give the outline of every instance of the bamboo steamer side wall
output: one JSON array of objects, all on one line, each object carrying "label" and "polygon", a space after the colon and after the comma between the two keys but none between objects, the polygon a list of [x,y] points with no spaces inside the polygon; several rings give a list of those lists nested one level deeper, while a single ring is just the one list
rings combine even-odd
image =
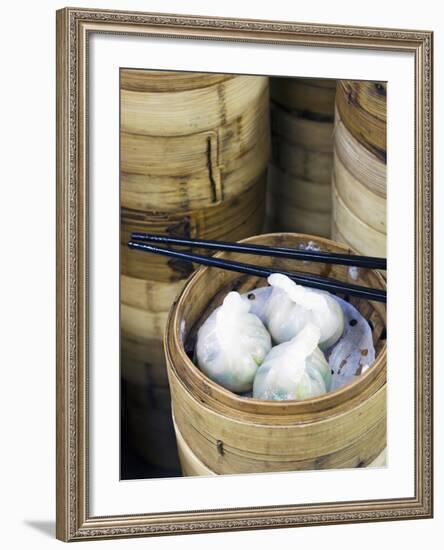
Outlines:
[{"label": "bamboo steamer side wall", "polygon": [[[120,170],[121,206],[121,371],[127,393],[127,434],[134,449],[151,465],[169,467],[178,463],[170,407],[170,398],[163,345],[163,333],[171,304],[194,268],[189,263],[128,249],[127,244],[133,231],[212,239],[237,240],[259,232],[264,220],[267,171],[270,147],[268,77],[137,70],[122,70],[120,74],[121,96]],[[163,443],[156,452],[156,440]]]},{"label": "bamboo steamer side wall", "polygon": [[[180,462],[182,472],[184,476],[215,476],[217,474],[208,468],[203,461],[202,461],[196,456],[183,437],[178,428],[176,423],[174,421],[174,426]],[[383,467],[386,465],[386,450],[384,450],[371,462],[366,467],[370,468]]]},{"label": "bamboo steamer side wall", "polygon": [[329,236],[331,223],[331,175],[333,160],[333,122],[336,82],[331,80],[287,78],[271,78],[272,165],[269,171],[269,184],[267,202],[267,230],[301,231],[318,235]]},{"label": "bamboo steamer side wall", "polygon": [[332,178],[332,202],[333,206],[332,237],[350,245],[358,252],[365,255],[386,256],[386,236],[387,230],[386,215],[386,84],[378,82],[338,81],[336,99],[334,145],[334,168]]}]

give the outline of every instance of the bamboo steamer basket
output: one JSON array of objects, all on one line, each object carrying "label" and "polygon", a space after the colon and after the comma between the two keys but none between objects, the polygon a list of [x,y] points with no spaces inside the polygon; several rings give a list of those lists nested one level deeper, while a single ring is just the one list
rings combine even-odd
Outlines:
[{"label": "bamboo steamer basket", "polygon": [[334,178],[335,190],[349,210],[357,213],[362,221],[377,231],[386,234],[386,199],[377,194],[372,192],[349,172],[339,157],[335,154],[334,165]]},{"label": "bamboo steamer basket", "polygon": [[332,149],[328,152],[324,152],[297,147],[293,145],[284,138],[274,135],[272,145],[272,159],[273,165],[280,168],[288,174],[304,180],[330,185],[333,160]]},{"label": "bamboo steamer basket", "polygon": [[[360,300],[354,302],[371,324],[377,355],[374,365],[355,381],[338,390],[313,399],[302,401],[270,402],[244,398],[226,390],[206,377],[190,360],[198,327],[221,302],[228,291],[234,289],[243,292],[264,284],[264,280],[212,268],[200,268],[187,282],[171,310],[166,331],[165,348],[175,421],[182,437],[195,456],[216,474],[264,472],[367,466],[380,454],[386,445],[386,348],[385,341],[386,305]],[[386,288],[383,278],[375,271],[360,269],[352,276],[345,266],[304,263],[297,267],[303,271],[378,288]],[[312,241],[324,250],[335,252],[350,252],[347,247],[329,240],[310,235],[282,233],[256,236],[244,241],[253,243],[297,248]],[[257,256],[256,261],[259,265],[287,271],[294,267],[290,260]],[[242,261],[242,255],[232,253],[222,253],[217,256]]]},{"label": "bamboo steamer basket", "polygon": [[[268,89],[261,87],[261,94],[247,110],[239,113],[233,121],[206,131],[177,136],[161,135],[144,135],[133,133],[121,132],[121,187],[122,205],[127,208],[145,210],[175,211],[202,208],[233,197],[247,189],[265,169],[268,163],[269,147]],[[196,105],[196,116],[200,113]]]},{"label": "bamboo steamer basket", "polygon": [[369,191],[385,199],[386,197],[386,187],[387,175],[386,164],[360,144],[353,136],[345,126],[340,117],[337,110],[335,116],[334,143],[334,150],[336,155],[352,176],[363,185],[367,187]]},{"label": "bamboo steamer basket", "polygon": [[269,170],[267,228],[286,231],[296,231],[330,237],[331,227],[331,174],[333,162],[333,127],[334,102],[336,81],[309,79],[271,79],[271,96],[273,101],[271,115],[273,136],[272,143],[272,166]]},{"label": "bamboo steamer basket", "polygon": [[[386,235],[387,229],[386,216],[386,143],[385,139],[386,129],[385,85],[372,82],[362,82],[342,81],[338,83],[337,108],[335,115],[334,154],[334,166],[332,178],[332,200],[333,206],[332,237],[349,244],[361,254],[367,255],[386,256]],[[363,119],[365,111],[368,120],[378,120],[377,133],[374,125],[365,126]],[[361,121],[363,125],[361,134],[355,129],[356,120]]]},{"label": "bamboo steamer basket", "polygon": [[336,88],[336,80],[331,80],[292,78],[272,78],[270,84],[270,89],[273,101],[283,106],[288,110],[295,110],[305,112],[315,113],[321,115],[331,116],[334,109]]},{"label": "bamboo steamer basket", "polygon": [[237,196],[201,210],[170,213],[142,212],[122,209],[121,214],[121,272],[131,277],[160,281],[178,281],[189,276],[194,268],[187,262],[148,254],[128,249],[127,244],[131,232],[143,232],[208,239],[235,240],[260,232],[264,219],[265,205],[266,171],[254,184],[253,186]]},{"label": "bamboo steamer basket", "polygon": [[279,167],[271,166],[269,171],[270,176],[273,180],[273,187],[271,191],[284,202],[297,208],[315,212],[320,212],[331,213],[331,188],[329,184],[320,183],[293,176],[283,171]]},{"label": "bamboo steamer basket", "polygon": [[165,283],[134,278],[121,275],[120,285],[121,293],[121,371],[122,377],[126,380],[144,385],[151,383],[159,385],[167,385],[166,369],[163,348],[163,335],[169,309],[175,298],[184,285],[184,281]]},{"label": "bamboo steamer basket", "polygon": [[360,219],[346,204],[336,190],[336,184],[333,177],[333,189],[332,193],[333,201],[333,219],[336,226],[346,242],[350,244],[359,254],[373,256],[386,257],[386,234],[376,230],[372,227]]},{"label": "bamboo steamer basket", "polygon": [[[268,87],[268,78],[260,76],[243,76],[213,75],[222,79],[218,82],[210,83],[205,76],[200,85],[198,74],[194,80],[194,87],[190,89],[176,89],[174,79],[164,75],[157,79],[166,81],[162,89],[137,91],[121,88],[121,105],[122,111],[121,128],[124,132],[155,136],[177,136],[193,134],[210,130],[232,122],[242,113],[247,112],[250,106],[257,101]],[[146,75],[148,80],[153,80],[155,76]]]},{"label": "bamboo steamer basket", "polygon": [[304,117],[300,113],[287,111],[279,106],[271,103],[271,122],[272,132],[278,136],[284,139],[294,146],[298,146],[308,150],[321,152],[332,153],[333,145],[333,110],[329,121],[321,121]]},{"label": "bamboo steamer basket", "polygon": [[[191,476],[215,476],[217,474],[211,470],[194,454],[192,450],[187,444],[180,432],[174,420],[174,413],[173,416],[173,421],[176,439],[177,443],[177,447],[182,474],[186,477]],[[382,467],[386,467],[386,449],[369,464],[365,467],[371,468]]]},{"label": "bamboo steamer basket", "polygon": [[386,162],[386,84],[380,82],[339,80],[337,85],[336,104],[340,116],[345,125],[355,138],[368,150],[381,160]]},{"label": "bamboo steamer basket", "polygon": [[331,185],[296,178],[282,171],[274,166],[270,166],[269,170],[270,184],[268,192],[269,209],[268,216],[271,220],[271,225],[277,230],[295,231],[329,237],[331,229]]}]

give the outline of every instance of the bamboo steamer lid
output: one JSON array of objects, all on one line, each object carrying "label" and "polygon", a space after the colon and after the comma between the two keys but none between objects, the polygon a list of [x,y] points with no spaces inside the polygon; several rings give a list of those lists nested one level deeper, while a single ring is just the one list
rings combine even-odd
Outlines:
[{"label": "bamboo steamer lid", "polygon": [[[373,366],[353,382],[336,391],[305,401],[268,402],[240,397],[226,390],[206,377],[189,359],[183,346],[183,322],[186,327],[185,342],[188,354],[199,325],[221,302],[228,291],[233,288],[243,292],[265,282],[231,272],[206,268],[202,268],[190,278],[172,309],[166,332],[166,353],[169,380],[176,424],[183,438],[196,457],[216,474],[222,474],[365,466],[370,464],[386,446],[386,357],[385,334],[386,312],[384,305],[361,300],[353,302],[371,323],[377,356]],[[303,271],[384,289],[386,283],[376,271],[360,269],[355,280],[344,266],[303,263],[298,267]],[[346,247],[328,240],[310,235],[284,234],[272,234],[249,238],[247,242],[277,246],[298,247],[312,241],[326,251],[344,252]],[[290,260],[257,256],[257,264],[281,270],[291,269]],[[217,256],[242,261],[241,254],[222,253]]]},{"label": "bamboo steamer lid", "polygon": [[356,216],[348,207],[339,195],[336,189],[335,181],[333,178],[333,219],[340,233],[347,243],[349,243],[359,254],[381,257],[386,257],[386,234],[376,230]]},{"label": "bamboo steamer lid", "polygon": [[224,80],[217,84],[176,91],[173,82],[169,91],[137,91],[121,89],[121,130],[126,133],[154,136],[177,136],[193,134],[210,130],[231,123],[242,113],[246,112],[251,104],[255,104],[268,88],[268,77],[238,76]]},{"label": "bamboo steamer lid", "polygon": [[366,148],[380,159],[385,162],[386,158],[386,84],[378,82],[339,80],[337,86],[336,105],[343,123],[354,137]]},{"label": "bamboo steamer lid", "polygon": [[121,214],[121,272],[126,275],[137,278],[161,281],[178,281],[189,276],[192,271],[192,267],[189,263],[128,249],[127,245],[131,232],[142,232],[209,239],[232,240],[238,240],[259,232],[263,224],[265,207],[266,172],[253,185],[242,194],[204,209],[173,213],[141,212],[122,209]]},{"label": "bamboo steamer lid", "polygon": [[270,82],[270,92],[273,101],[284,107],[288,110],[296,110],[302,112],[308,112],[331,117],[334,110],[336,87],[336,80],[320,79],[288,78],[272,78]]},{"label": "bamboo steamer lid", "polygon": [[353,136],[345,126],[336,110],[334,138],[334,145],[335,153],[349,173],[358,181],[372,192],[386,199],[386,190],[387,174],[386,163],[360,144]]}]

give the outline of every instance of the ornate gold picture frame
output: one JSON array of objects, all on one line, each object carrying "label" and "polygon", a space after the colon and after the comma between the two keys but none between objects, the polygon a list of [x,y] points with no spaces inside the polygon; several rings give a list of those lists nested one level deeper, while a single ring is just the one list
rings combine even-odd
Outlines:
[{"label": "ornate gold picture frame", "polygon": [[[432,73],[433,33],[421,31],[214,18],[179,15],[153,14],[66,8],[57,13],[57,537],[64,541],[104,538],[194,533],[375,521],[428,518],[433,514],[432,409]],[[88,266],[89,242],[88,219],[95,214],[88,200],[88,40],[92,33],[218,41],[229,43],[254,43],[403,52],[413,54],[415,62],[415,269],[415,422],[414,497],[303,504],[172,512],[165,511],[136,515],[93,516],[90,511],[89,489],[88,314]]]}]

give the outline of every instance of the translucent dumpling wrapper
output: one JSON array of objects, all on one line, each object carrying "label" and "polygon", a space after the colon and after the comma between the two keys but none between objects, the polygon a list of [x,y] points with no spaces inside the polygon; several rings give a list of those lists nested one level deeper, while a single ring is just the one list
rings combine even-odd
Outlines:
[{"label": "translucent dumpling wrapper", "polygon": [[331,383],[331,373],[328,363],[318,345],[321,333],[318,327],[313,324],[309,323],[292,339],[276,346],[269,352],[256,374],[253,387],[253,398],[265,400],[303,400],[318,396],[329,391]]},{"label": "translucent dumpling wrapper", "polygon": [[250,304],[236,292],[230,292],[225,298],[223,304],[213,312],[200,328],[197,335],[196,352],[197,361],[200,368],[209,378],[231,391],[240,393],[251,391],[254,377],[258,368],[271,348],[271,338],[263,323],[257,316],[250,312]]},{"label": "translucent dumpling wrapper", "polygon": [[276,273],[269,276],[268,281],[273,290],[266,303],[263,315],[265,323],[273,339],[277,343],[287,342],[299,333],[308,323],[312,323],[319,328],[320,332],[319,346],[322,351],[329,348],[338,341],[344,331],[344,314],[338,302],[327,292],[309,288],[297,284],[285,275]]}]

